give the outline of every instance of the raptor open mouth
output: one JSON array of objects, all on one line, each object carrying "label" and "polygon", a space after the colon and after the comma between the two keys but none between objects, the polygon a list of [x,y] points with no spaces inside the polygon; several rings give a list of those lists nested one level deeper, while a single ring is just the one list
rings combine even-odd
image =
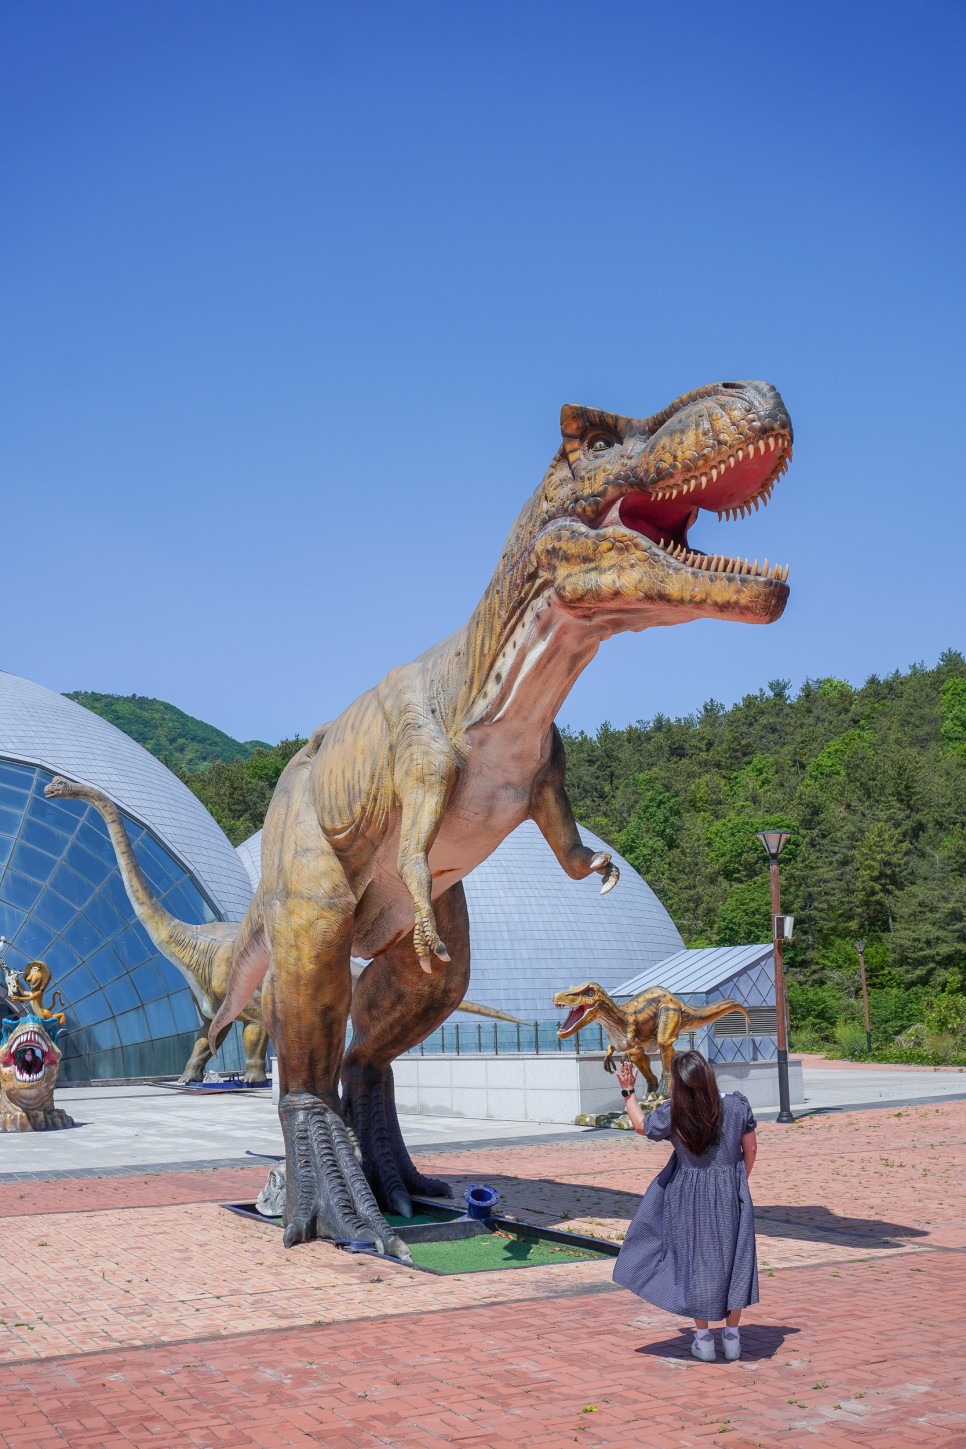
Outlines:
[{"label": "raptor open mouth", "polygon": [[563,1036],[575,1028],[586,1014],[589,1009],[588,1005],[577,1005],[571,1009],[565,1020],[558,1029],[558,1036]]},{"label": "raptor open mouth", "polygon": [[718,519],[742,517],[768,503],[775,486],[788,467],[792,452],[792,438],[788,430],[777,430],[754,441],[700,461],[696,466],[657,480],[647,489],[631,489],[615,499],[597,524],[598,529],[619,526],[646,537],[682,565],[695,569],[787,581],[788,566],[728,557],[722,554],[707,554],[688,545],[688,533],[700,510],[717,512]]}]

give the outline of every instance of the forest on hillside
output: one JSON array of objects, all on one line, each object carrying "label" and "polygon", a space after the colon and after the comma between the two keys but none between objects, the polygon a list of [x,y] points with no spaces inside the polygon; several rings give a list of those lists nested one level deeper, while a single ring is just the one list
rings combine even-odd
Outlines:
[{"label": "forest on hillside", "polygon": [[[793,1045],[799,1050],[831,1046],[857,1055],[865,1046],[859,1015],[857,938],[865,939],[875,1046],[892,1060],[966,1062],[966,659],[949,649],[932,669],[921,665],[855,687],[834,678],[807,681],[795,694],[782,678],[728,708],[710,699],[696,715],[673,719],[662,715],[618,729],[604,723],[594,735],[567,732],[568,787],[578,819],[614,845],[651,884],[691,946],[769,940],[771,916],[767,860],[755,832],[780,827],[791,834],[781,860],[782,908],[796,918],[794,939],[787,948]],[[259,828],[279,774],[302,740],[289,740],[271,749],[183,775],[236,844]]]},{"label": "forest on hillside", "polygon": [[875,1042],[895,1058],[966,1060],[966,659],[949,649],[932,670],[919,665],[883,678],[871,677],[860,689],[834,678],[807,681],[795,695],[781,678],[729,709],[710,699],[698,714],[677,720],[659,716],[646,723],[566,736],[568,787],[578,818],[617,847],[656,890],[690,946],[751,942],[770,938],[770,896],[767,859],[755,832],[778,827],[791,834],[781,859],[782,908],[796,918],[794,939],[786,949],[793,1041],[799,1049],[833,1043],[853,1053],[865,1046],[859,1022],[857,939],[865,939]]},{"label": "forest on hillside", "polygon": [[108,721],[137,741],[176,772],[196,771],[215,761],[225,762],[246,757],[259,748],[268,749],[261,741],[240,742],[218,729],[162,700],[133,694],[128,696],[92,691],[72,691],[67,697]]}]

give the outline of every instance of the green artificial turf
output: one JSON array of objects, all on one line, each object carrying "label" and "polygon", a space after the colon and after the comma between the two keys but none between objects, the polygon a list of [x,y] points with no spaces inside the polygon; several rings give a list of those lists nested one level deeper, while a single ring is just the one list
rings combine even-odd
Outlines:
[{"label": "green artificial turf", "polygon": [[385,1213],[386,1220],[392,1227],[403,1227],[423,1224],[448,1222],[453,1220],[453,1214],[441,1211],[428,1210],[421,1212],[414,1213],[412,1217],[406,1218],[400,1215]]},{"label": "green artificial turf", "polygon": [[418,1267],[430,1268],[445,1274],[478,1272],[488,1270],[543,1265],[600,1258],[610,1256],[592,1249],[544,1240],[517,1237],[501,1231],[462,1240],[434,1242],[417,1242],[409,1245],[414,1262]]}]

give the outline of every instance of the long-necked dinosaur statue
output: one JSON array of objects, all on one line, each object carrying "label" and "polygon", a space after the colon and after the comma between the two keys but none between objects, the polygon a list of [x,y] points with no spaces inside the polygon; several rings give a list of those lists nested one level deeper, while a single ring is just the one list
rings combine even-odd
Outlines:
[{"label": "long-necked dinosaur statue", "polygon": [[[618,1052],[632,1060],[645,1079],[650,1096],[666,1089],[669,1067],[675,1044],[680,1035],[706,1027],[733,1011],[739,1011],[751,1019],[745,1007],[734,1000],[724,999],[706,1006],[692,1006],[683,1002],[665,988],[658,986],[648,988],[620,1008],[598,983],[588,982],[555,994],[553,1001],[557,1009],[568,1009],[568,1016],[557,1032],[559,1039],[565,1039],[598,1019],[610,1042],[602,1064],[609,1073],[617,1070],[614,1058]],[[660,1052],[663,1076],[660,1085],[651,1068],[649,1058],[650,1052]]]},{"label": "long-necked dinosaur statue", "polygon": [[[286,1162],[286,1245],[321,1236],[366,1240],[405,1259],[409,1253],[380,1213],[379,1202],[399,1213],[411,1212],[410,1192],[449,1193],[446,1185],[420,1175],[405,1148],[395,1114],[391,1062],[443,1022],[466,994],[471,945],[462,879],[526,818],[535,820],[565,870],[575,880],[598,872],[606,889],[617,877],[609,856],[583,846],[564,787],[564,752],[553,720],[572,685],[604,639],[618,632],[709,617],[767,624],[782,614],[788,592],[782,571],[692,549],[687,535],[700,509],[735,514],[766,501],[788,462],[792,438],[790,420],[778,392],[765,382],[734,382],[702,386],[646,420],[566,405],[561,414],[562,442],[543,480],[516,521],[487,591],[465,627],[409,664],[396,668],[307,743],[282,774],[267,815],[262,838],[262,880],[232,948],[229,986],[211,1030],[214,1040],[262,986],[261,1007],[278,1055]],[[373,957],[352,992],[350,956]],[[497,457],[500,441],[488,422],[479,439]],[[350,1002],[354,1039],[342,1062]]]},{"label": "long-necked dinosaur statue", "polygon": [[[202,1017],[202,1027],[180,1079],[182,1083],[201,1082],[216,1046],[208,1039],[213,1020],[224,1001],[234,946],[241,928],[241,923],[214,922],[203,925],[188,924],[175,919],[156,898],[138,863],[119,810],[107,795],[93,787],[56,776],[44,790],[47,798],[76,798],[91,804],[105,820],[125,889],[137,917],[160,952],[178,968],[190,987]],[[261,1012],[260,991],[256,991],[239,1016],[243,1023],[243,1044],[246,1056],[245,1081],[255,1085],[266,1082],[266,1055],[269,1039]],[[475,1014],[512,1022],[518,1018],[464,999],[459,1009]],[[359,962],[351,962],[352,978],[357,980],[364,968]],[[218,1046],[230,1028],[230,1021],[219,1030]],[[28,1000],[11,995],[11,1000]],[[49,970],[43,985],[49,981]]]}]

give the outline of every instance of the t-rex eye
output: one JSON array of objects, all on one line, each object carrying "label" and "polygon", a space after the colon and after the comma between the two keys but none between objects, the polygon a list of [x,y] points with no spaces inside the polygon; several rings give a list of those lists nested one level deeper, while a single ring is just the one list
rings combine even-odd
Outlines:
[{"label": "t-rex eye", "polygon": [[602,437],[597,437],[590,445],[589,452],[598,454],[611,449],[614,445],[613,441]]}]

